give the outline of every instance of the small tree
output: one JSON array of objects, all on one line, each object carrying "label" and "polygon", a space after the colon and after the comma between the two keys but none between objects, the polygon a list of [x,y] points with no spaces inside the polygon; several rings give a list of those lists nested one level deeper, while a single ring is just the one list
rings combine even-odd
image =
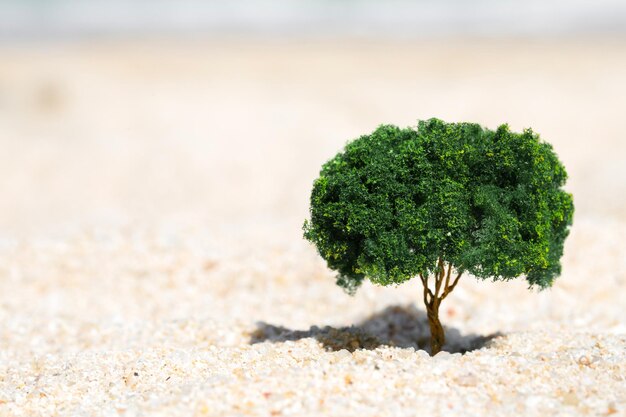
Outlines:
[{"label": "small tree", "polygon": [[560,260],[573,215],[573,197],[561,189],[566,179],[566,171],[549,145],[529,129],[521,133],[512,133],[506,124],[492,131],[470,123],[448,123],[435,119],[419,122],[417,130],[386,125],[347,144],[344,150],[323,165],[319,178],[315,180],[311,196],[310,219],[304,223],[304,237],[315,244],[330,268],[338,272],[337,283],[351,294],[367,279],[379,285],[399,284],[414,277],[420,278],[431,332],[431,351],[434,356],[446,342],[439,316],[440,305],[456,286],[465,271],[481,279],[509,280],[523,275],[531,287],[548,288],[561,271]]}]

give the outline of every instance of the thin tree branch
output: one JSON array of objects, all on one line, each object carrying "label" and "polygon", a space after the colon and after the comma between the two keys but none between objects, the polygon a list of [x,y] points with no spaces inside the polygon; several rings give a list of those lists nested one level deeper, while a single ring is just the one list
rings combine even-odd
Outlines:
[{"label": "thin tree branch", "polygon": [[443,300],[445,298],[451,293],[458,283],[460,278],[462,274],[462,270],[461,272],[459,272],[452,284],[446,289],[444,291],[440,299],[441,300]]},{"label": "thin tree branch", "polygon": [[438,262],[439,269],[435,275],[435,292],[434,294],[435,298],[438,298],[441,287],[443,280],[443,278],[445,271],[444,265],[442,256],[441,258],[440,256]]},{"label": "thin tree branch", "polygon": [[[422,282],[424,289],[424,302],[427,306],[430,305],[434,296],[428,286],[428,282],[427,277],[426,277],[421,273],[420,272],[419,276]],[[428,298],[429,294],[430,296],[430,301]]]},{"label": "thin tree branch", "polygon": [[457,276],[450,287],[450,291],[452,291],[457,284],[462,274],[462,272],[459,272]]},{"label": "thin tree branch", "polygon": [[427,287],[426,285],[426,281],[422,273],[420,273],[419,276],[425,288]]},{"label": "thin tree branch", "polygon": [[449,282],[452,268],[452,264],[451,261],[448,265],[448,269],[446,277],[446,279],[444,287],[444,292],[448,289],[449,285]]}]

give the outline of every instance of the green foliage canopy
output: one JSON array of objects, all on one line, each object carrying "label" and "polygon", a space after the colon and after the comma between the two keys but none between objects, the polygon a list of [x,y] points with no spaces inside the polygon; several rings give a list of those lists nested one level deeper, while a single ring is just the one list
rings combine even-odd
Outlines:
[{"label": "green foliage canopy", "polygon": [[337,283],[349,291],[355,291],[365,278],[382,285],[399,284],[421,273],[427,275],[436,272],[440,258],[459,271],[466,271],[482,279],[503,280],[524,276],[531,287],[548,288],[560,273],[564,241],[569,232],[574,210],[572,196],[561,189],[567,178],[566,171],[549,144],[544,142],[530,129],[516,134],[503,124],[495,132],[472,123],[446,123],[436,118],[419,122],[417,129],[385,125],[347,144],[344,150],[323,165],[319,178],[315,180],[311,196],[310,217],[304,224],[304,237],[315,244],[330,268],[338,272]]}]

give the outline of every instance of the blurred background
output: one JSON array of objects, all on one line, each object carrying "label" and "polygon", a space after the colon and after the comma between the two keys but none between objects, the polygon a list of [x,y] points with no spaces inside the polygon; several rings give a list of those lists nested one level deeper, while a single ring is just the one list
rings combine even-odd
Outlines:
[{"label": "blurred background", "polygon": [[491,128],[507,122],[515,130],[531,127],[554,145],[570,173],[569,189],[575,193],[577,218],[626,219],[626,190],[623,124],[626,101],[626,2],[619,0],[479,1],[259,0],[205,1],[135,0],[0,0],[0,235],[15,237],[63,232],[74,227],[105,227],[140,223],[202,228],[227,235],[253,235],[262,240],[282,236],[288,243],[301,240],[301,223],[307,215],[309,189],[322,164],[349,140],[374,129],[379,124],[415,125],[418,119],[438,117],[448,121],[474,121]]}]

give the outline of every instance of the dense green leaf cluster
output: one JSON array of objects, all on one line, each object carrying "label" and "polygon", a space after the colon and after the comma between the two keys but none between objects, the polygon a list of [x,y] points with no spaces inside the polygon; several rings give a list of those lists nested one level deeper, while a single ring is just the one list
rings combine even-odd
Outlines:
[{"label": "dense green leaf cluster", "polygon": [[353,292],[366,278],[380,285],[398,284],[420,274],[429,275],[436,271],[439,257],[459,271],[466,271],[481,279],[506,280],[524,275],[530,286],[548,287],[561,272],[560,260],[573,215],[572,196],[561,189],[566,180],[566,172],[550,145],[529,129],[521,133],[511,132],[506,124],[493,131],[472,123],[448,123],[435,119],[419,122],[417,129],[385,125],[347,144],[345,149],[324,165],[311,193],[310,219],[304,223],[304,237],[314,243],[330,268],[338,272],[338,284]]}]

